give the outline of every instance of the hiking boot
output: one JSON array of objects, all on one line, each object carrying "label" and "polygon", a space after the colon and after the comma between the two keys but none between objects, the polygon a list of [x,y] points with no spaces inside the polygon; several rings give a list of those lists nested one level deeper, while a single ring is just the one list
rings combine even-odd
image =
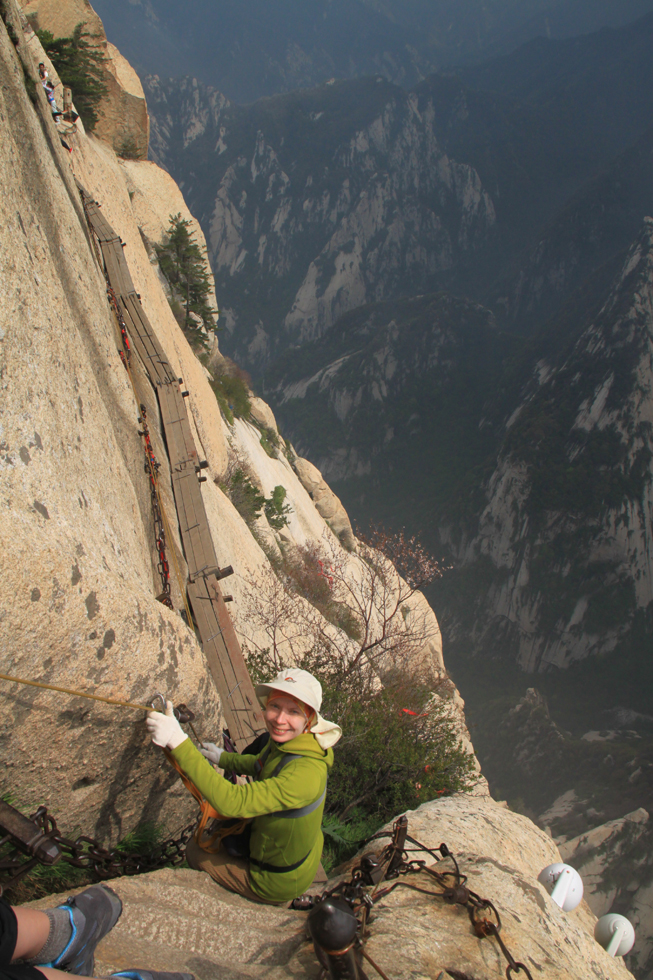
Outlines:
[{"label": "hiking boot", "polygon": [[161,972],[150,971],[139,969],[132,969],[118,972],[110,975],[110,977],[123,978],[127,978],[127,980],[195,980],[194,975],[185,973]]},{"label": "hiking boot", "polygon": [[42,965],[62,970],[74,974],[89,977],[94,976],[94,953],[98,944],[116,924],[122,911],[122,902],[115,892],[103,884],[92,886],[75,896],[70,898],[62,905],[57,907],[68,912],[72,929],[72,937],[62,952],[50,963]]}]

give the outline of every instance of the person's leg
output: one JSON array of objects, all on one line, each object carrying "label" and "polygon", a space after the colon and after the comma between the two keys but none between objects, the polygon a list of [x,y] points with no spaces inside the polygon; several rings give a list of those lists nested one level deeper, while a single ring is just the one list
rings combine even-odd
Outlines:
[{"label": "person's leg", "polygon": [[[0,969],[0,980],[45,980],[70,980],[70,973],[47,967],[37,968],[18,964]],[[142,969],[132,969],[109,975],[117,980],[195,980],[194,976],[190,974],[149,971]],[[96,980],[109,980],[105,976]]]},{"label": "person's leg", "polygon": [[[122,904],[115,892],[103,885],[95,885],[84,890],[58,907],[42,911],[21,907],[13,909],[4,901],[1,908],[4,931],[14,936],[10,962],[21,960],[28,966],[39,967],[50,967],[86,977],[93,975],[95,948],[104,936],[113,928],[122,911]],[[5,955],[3,962],[9,962]]]},{"label": "person's leg", "polygon": [[[22,907],[12,907],[0,897],[0,980],[70,980],[71,974],[51,967],[17,961],[27,959],[37,959],[39,954],[49,941],[52,924],[48,914],[59,909],[46,912]],[[196,980],[191,974],[153,972],[136,968],[111,975],[118,980]],[[102,932],[98,939],[92,934],[90,944],[94,947],[107,930],[103,932],[100,924],[98,931]],[[121,900],[112,892],[112,907]],[[105,904],[105,895],[100,897],[100,908]],[[78,898],[88,897],[86,889]],[[86,901],[87,913],[93,907]],[[83,932],[88,937],[89,929],[85,928]]]},{"label": "person's leg", "polygon": [[29,908],[13,907],[12,910],[15,916],[17,933],[15,946],[11,961],[34,958],[45,945],[49,937],[51,925],[50,920],[45,912]]},{"label": "person's leg", "polygon": [[188,844],[186,850],[186,858],[191,868],[207,873],[221,886],[250,900],[257,903],[275,905],[287,905],[288,903],[271,902],[257,895],[252,888],[249,872],[249,862],[244,858],[232,857],[222,850],[212,853],[202,850],[193,838]]}]

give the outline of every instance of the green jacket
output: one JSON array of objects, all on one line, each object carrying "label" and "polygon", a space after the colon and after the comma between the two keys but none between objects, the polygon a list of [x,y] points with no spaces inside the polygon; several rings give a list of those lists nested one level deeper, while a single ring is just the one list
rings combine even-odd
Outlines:
[{"label": "green jacket", "polygon": [[[183,770],[215,809],[226,818],[253,818],[250,848],[250,875],[253,890],[266,900],[280,902],[288,901],[303,893],[312,883],[321,858],[323,843],[321,828],[324,800],[309,814],[293,818],[283,817],[282,812],[302,808],[319,800],[326,790],[327,772],[333,763],[333,749],[323,750],[312,734],[306,733],[280,745],[271,740],[259,756],[222,753],[220,764],[228,772],[255,777],[258,759],[265,759],[259,781],[235,786],[218,774],[188,738],[171,753]],[[279,872],[261,869],[256,862],[278,868],[299,864],[294,870]],[[301,756],[285,764],[277,776],[272,775],[285,754]]]}]

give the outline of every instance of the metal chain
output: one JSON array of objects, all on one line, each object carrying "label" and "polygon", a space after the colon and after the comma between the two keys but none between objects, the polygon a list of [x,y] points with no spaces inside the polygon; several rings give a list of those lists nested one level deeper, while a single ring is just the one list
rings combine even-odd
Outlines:
[{"label": "metal chain", "polygon": [[170,571],[166,553],[166,539],[164,525],[159,503],[159,497],[157,485],[157,477],[161,464],[157,462],[152,446],[147,420],[146,406],[141,402],[140,407],[141,413],[138,420],[141,427],[140,433],[144,439],[145,445],[145,472],[149,475],[151,494],[151,500],[154,524],[155,542],[159,558],[157,567],[161,578],[162,586],[161,594],[157,596],[157,600],[161,602],[169,608],[173,609],[170,587]]},{"label": "metal chain", "polygon": [[[81,835],[74,839],[67,838],[61,835],[55,819],[44,806],[40,806],[28,819],[34,824],[38,847],[32,857],[25,861],[25,844],[9,833],[0,840],[0,871],[5,889],[22,877],[37,864],[53,864],[61,860],[77,868],[87,869],[101,880],[127,875],[133,875],[155,870],[167,866],[177,866],[185,860],[185,847],[197,827],[198,819],[186,826],[179,834],[156,845],[147,853],[124,852],[119,846],[109,850],[95,839],[86,835]],[[55,844],[61,855],[54,862],[43,860],[41,856],[46,841]],[[3,845],[9,847],[9,852],[2,855]]]},{"label": "metal chain", "polygon": [[[374,835],[370,841],[387,837],[391,838],[379,857],[364,855],[359,865],[354,868],[349,881],[342,882],[319,896],[317,902],[330,898],[339,898],[347,902],[359,919],[357,945],[363,955],[363,947],[368,938],[367,917],[374,905],[397,887],[403,887],[444,900],[447,904],[456,905],[466,908],[476,935],[480,938],[494,938],[507,962],[506,975],[507,980],[518,974],[524,974],[527,980],[534,980],[526,964],[516,960],[501,937],[502,922],[499,913],[493,902],[481,896],[467,887],[467,876],[462,874],[455,857],[445,843],[434,850],[408,835],[406,818],[402,817],[395,822],[392,833],[387,832]],[[437,860],[450,859],[455,870],[442,872],[426,866],[426,861],[409,858],[417,850],[427,853]],[[401,879],[408,874],[425,874],[440,887],[439,891],[424,888]],[[365,957],[381,976],[386,976],[369,957]],[[298,899],[296,907],[309,907]],[[381,889],[380,885],[385,881],[390,881],[389,885]],[[405,847],[407,842],[416,846],[409,850]]]}]

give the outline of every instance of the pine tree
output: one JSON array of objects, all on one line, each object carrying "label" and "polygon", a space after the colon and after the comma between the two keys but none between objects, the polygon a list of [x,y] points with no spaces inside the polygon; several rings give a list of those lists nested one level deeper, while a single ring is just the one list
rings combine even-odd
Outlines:
[{"label": "pine tree", "polygon": [[205,346],[205,341],[196,321],[191,317],[191,313],[200,318],[206,328],[214,329],[215,325],[213,317],[218,311],[212,308],[209,302],[212,286],[205,258],[190,229],[191,222],[179,214],[170,216],[170,227],[163,243],[156,248],[160,266],[171,288],[173,296],[172,310],[176,312],[175,304],[179,305],[181,314],[179,318],[183,329],[188,333],[194,346]]}]

